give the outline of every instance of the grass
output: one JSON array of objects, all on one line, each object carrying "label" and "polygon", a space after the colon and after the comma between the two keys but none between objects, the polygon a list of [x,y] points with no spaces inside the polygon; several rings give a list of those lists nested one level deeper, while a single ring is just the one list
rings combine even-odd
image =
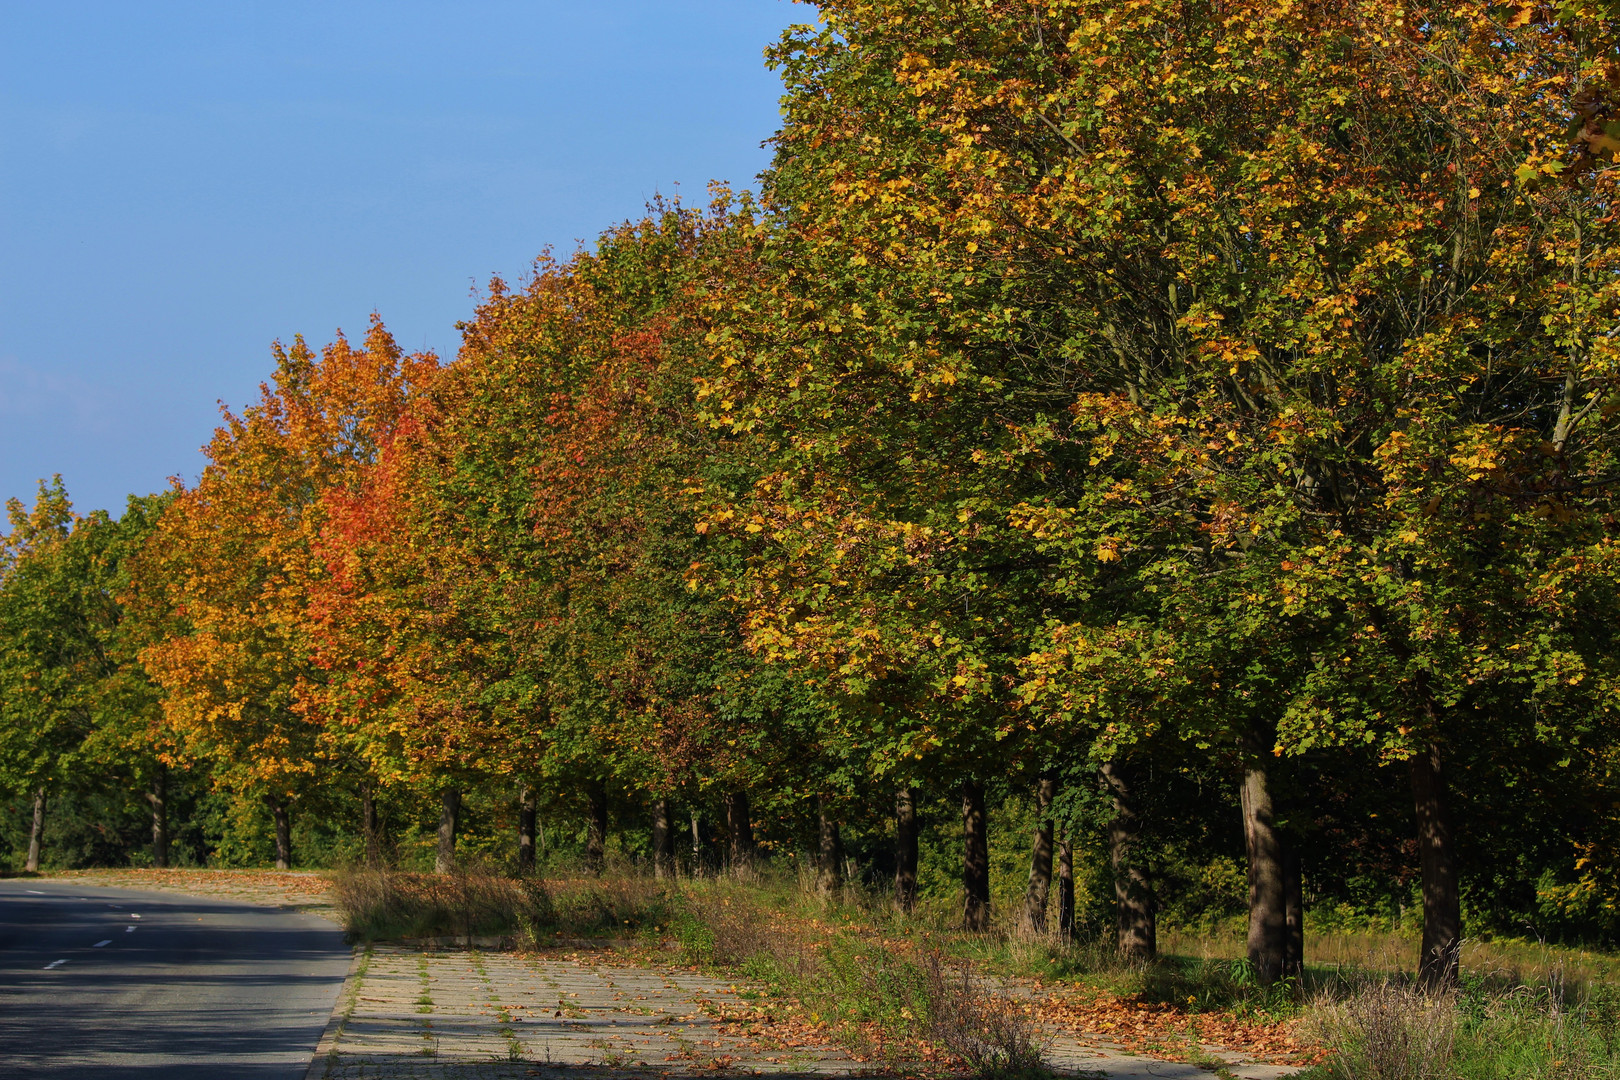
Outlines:
[{"label": "grass", "polygon": [[[1620,957],[1524,940],[1475,940],[1465,944],[1463,984],[1456,993],[1434,1000],[1415,992],[1406,977],[1417,943],[1399,934],[1338,932],[1314,936],[1306,943],[1312,961],[1303,978],[1262,988],[1243,956],[1243,941],[1232,935],[1161,934],[1162,955],[1151,963],[1127,961],[1098,941],[1029,940],[1005,924],[988,934],[962,935],[939,910],[902,918],[877,897],[854,896],[846,904],[824,908],[802,893],[778,888],[750,892],[758,915],[717,932],[717,954],[758,955],[761,926],[813,919],[823,937],[820,966],[780,981],[849,1030],[875,1024],[945,1044],[965,1061],[972,1058],[917,1018],[920,1007],[940,1012],[939,998],[920,988],[916,973],[929,956],[964,963],[986,981],[1023,978],[1106,991],[1122,998],[1173,1005],[1179,1014],[1216,1014],[1268,1024],[1295,1025],[1330,1054],[1312,1073],[1323,1080],[1594,1080],[1620,1076]],[[1193,1039],[1181,1052],[1192,1061],[1202,1053]],[[1007,1069],[1005,1057],[980,1070]],[[756,978],[773,973],[755,960]]]},{"label": "grass", "polygon": [[[1575,948],[1526,939],[1492,938],[1465,940],[1461,962],[1465,970],[1480,973],[1499,983],[1534,984],[1557,980],[1579,990],[1620,983],[1620,956],[1589,949]],[[1419,949],[1418,933],[1328,931],[1311,933],[1307,925],[1307,960],[1317,979],[1326,980],[1341,972],[1358,980],[1367,973],[1400,972],[1414,966]],[[1230,961],[1244,957],[1246,945],[1240,929],[1211,933],[1195,933],[1172,928],[1159,932],[1160,947],[1166,954],[1197,960]]]},{"label": "grass", "polygon": [[352,935],[360,940],[497,935],[529,948],[562,938],[639,938],[649,945],[673,937],[684,961],[722,970],[797,1004],[798,1013],[864,1060],[906,1067],[953,1060],[986,1077],[1038,1073],[1043,1048],[1038,1030],[1016,998],[1019,985],[1106,993],[1124,1002],[1155,1003],[1165,1023],[1159,1047],[1205,1066],[1191,1020],[1203,1015],[1248,1030],[1296,1028],[1329,1052],[1309,1076],[1323,1080],[1620,1080],[1620,957],[1519,940],[1471,941],[1464,947],[1464,983],[1457,992],[1435,1000],[1413,991],[1404,973],[1416,952],[1415,942],[1400,934],[1336,931],[1309,936],[1305,977],[1269,987],[1257,985],[1237,934],[1160,930],[1161,957],[1150,963],[1126,961],[1100,942],[1029,939],[1006,924],[987,934],[959,933],[944,904],[902,916],[881,896],[850,890],[839,903],[825,903],[794,880],[656,882],[632,874],[536,881],[476,872],[445,876],[357,872],[335,877],[332,890]]},{"label": "grass", "polygon": [[667,924],[675,902],[675,891],[644,878],[626,875],[568,880],[515,879],[473,868],[445,876],[387,871],[350,871],[332,877],[332,893],[351,939],[364,942],[431,937],[459,938],[500,937],[532,948],[556,938],[607,938],[633,936]]},{"label": "grass", "polygon": [[1476,978],[1451,995],[1425,996],[1401,981],[1369,981],[1339,998],[1315,1001],[1308,1018],[1317,1035],[1333,1052],[1319,1074],[1338,1080],[1596,1080],[1620,1075],[1620,999],[1608,987],[1569,1000],[1566,988],[1555,983],[1495,988]]},{"label": "grass", "polygon": [[956,963],[928,944],[886,938],[866,922],[850,917],[828,919],[804,893],[792,888],[717,882],[690,887],[692,900],[670,926],[687,960],[736,972],[764,987],[768,994],[793,998],[842,1045],[860,1059],[904,1067],[944,1054],[965,1064],[980,1076],[1024,1076],[1039,1073],[1044,1042],[1028,1014],[997,983],[966,964]]}]

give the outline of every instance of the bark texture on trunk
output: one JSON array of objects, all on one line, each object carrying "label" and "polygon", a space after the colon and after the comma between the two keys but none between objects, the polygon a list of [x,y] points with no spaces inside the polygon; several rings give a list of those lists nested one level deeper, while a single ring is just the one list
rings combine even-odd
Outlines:
[{"label": "bark texture on trunk", "polygon": [[747,873],[752,869],[755,853],[749,801],[746,792],[738,791],[728,795],[726,806],[730,864],[733,873]]},{"label": "bark texture on trunk", "polygon": [[458,828],[461,793],[459,789],[447,788],[441,794],[441,813],[437,836],[437,847],[435,865],[435,873],[446,874],[453,872],[455,865],[455,847]]},{"label": "bark texture on trunk", "polygon": [[361,784],[362,833],[365,849],[365,858],[367,866],[375,869],[381,867],[382,861],[380,829],[373,785],[368,781]]},{"label": "bark texture on trunk", "polygon": [[1287,945],[1284,971],[1286,975],[1294,977],[1304,976],[1304,960],[1303,901],[1300,852],[1297,841],[1292,837],[1283,835],[1283,861],[1285,920],[1287,931]]},{"label": "bark texture on trunk", "polygon": [[586,855],[587,866],[594,874],[601,874],[605,867],[605,845],[609,824],[608,802],[605,784],[600,779],[589,783],[590,815],[588,825]]},{"label": "bark texture on trunk", "polygon": [[918,846],[919,831],[916,810],[916,790],[911,788],[901,788],[896,797],[896,839],[895,902],[901,911],[909,913],[914,909],[917,892]]},{"label": "bark texture on trunk", "polygon": [[1036,809],[1038,821],[1032,845],[1030,867],[1025,899],[1023,930],[1032,936],[1045,934],[1047,924],[1047,909],[1053,865],[1054,824],[1048,815],[1056,792],[1056,778],[1044,775],[1037,782],[1035,791]]},{"label": "bark texture on trunk", "polygon": [[271,812],[274,826],[275,844],[275,869],[286,870],[290,869],[292,858],[290,831],[290,810],[286,799],[274,796],[266,796],[266,802]]},{"label": "bark texture on trunk", "polygon": [[535,789],[531,786],[524,786],[520,793],[517,864],[519,876],[532,874],[536,864],[536,853],[537,809]]},{"label": "bark texture on trunk", "polygon": [[652,806],[652,847],[655,879],[665,880],[674,876],[675,841],[671,802],[666,798],[654,799]]},{"label": "bark texture on trunk", "polygon": [[844,855],[839,826],[834,817],[827,796],[818,796],[818,831],[817,892],[824,898],[834,897],[841,891],[843,883],[843,865]]},{"label": "bark texture on trunk", "polygon": [[25,872],[38,872],[40,863],[46,808],[46,789],[42,786],[34,792],[33,815],[25,866]]},{"label": "bark texture on trunk", "polygon": [[1070,836],[1066,833],[1059,846],[1058,861],[1059,868],[1058,877],[1059,884],[1058,893],[1058,928],[1065,941],[1072,939],[1074,931],[1075,903],[1072,842]]},{"label": "bark texture on trunk", "polygon": [[962,880],[964,893],[963,929],[974,932],[988,930],[990,922],[989,876],[984,786],[976,781],[962,784],[963,858]]},{"label": "bark texture on trunk", "polygon": [[158,868],[167,868],[169,864],[169,841],[167,815],[167,797],[166,770],[160,765],[153,776],[151,789],[147,796],[151,812],[153,865]]},{"label": "bark texture on trunk", "polygon": [[1117,947],[1122,956],[1137,959],[1148,959],[1156,956],[1156,913],[1150,878],[1144,865],[1140,841],[1141,819],[1138,807],[1140,795],[1126,762],[1112,760],[1103,765],[1101,774],[1111,796],[1113,815],[1109,824],[1110,855],[1115,894]]},{"label": "bark texture on trunk", "polygon": [[1446,807],[1440,748],[1432,743],[1410,760],[1411,779],[1420,854],[1423,908],[1423,930],[1418,972],[1420,985],[1429,990],[1439,990],[1456,985],[1462,932],[1455,849]]},{"label": "bark texture on trunk", "polygon": [[1246,767],[1241,795],[1244,830],[1248,860],[1249,915],[1248,921],[1247,954],[1261,985],[1270,985],[1283,976],[1287,965],[1288,941],[1282,843],[1274,824],[1274,813],[1267,772],[1263,764],[1256,761]]}]

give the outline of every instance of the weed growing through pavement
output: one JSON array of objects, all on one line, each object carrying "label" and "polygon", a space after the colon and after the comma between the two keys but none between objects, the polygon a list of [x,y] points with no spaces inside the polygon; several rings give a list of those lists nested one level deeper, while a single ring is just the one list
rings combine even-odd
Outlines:
[{"label": "weed growing through pavement", "polygon": [[928,1036],[983,1076],[1026,1076],[1041,1073],[1050,1040],[1039,1032],[1027,1014],[1010,998],[988,986],[964,965],[951,970],[936,951],[925,955],[921,968],[926,989],[927,1017],[924,1029]]}]

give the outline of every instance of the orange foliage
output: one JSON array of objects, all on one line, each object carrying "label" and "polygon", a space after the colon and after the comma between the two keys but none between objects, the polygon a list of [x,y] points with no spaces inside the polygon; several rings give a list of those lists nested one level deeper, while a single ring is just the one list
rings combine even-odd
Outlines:
[{"label": "orange foliage", "polygon": [[341,741],[328,737],[323,710],[313,708],[325,679],[313,660],[311,588],[325,573],[313,545],[327,514],[322,492],[352,489],[402,416],[407,396],[439,369],[432,354],[404,355],[375,316],[362,348],[340,337],[317,358],[299,338],[289,350],[277,344],[274,384],[261,386],[260,400],[239,416],[228,412],[206,451],[210,461],[195,487],[182,491],[162,520],[137,569],[131,602],[167,632],[143,651],[140,658],[166,692],[165,718],[191,749],[215,760],[225,783],[284,796],[294,794],[342,755]]}]

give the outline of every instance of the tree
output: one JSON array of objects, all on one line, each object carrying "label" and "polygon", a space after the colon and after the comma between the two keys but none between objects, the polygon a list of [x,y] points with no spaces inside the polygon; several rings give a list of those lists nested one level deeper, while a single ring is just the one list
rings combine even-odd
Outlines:
[{"label": "tree", "polygon": [[[31,513],[15,498],[7,504],[12,527],[0,550],[0,771],[13,787],[33,793],[34,811],[26,869],[39,869],[48,801],[53,792],[90,787],[103,780],[149,787],[150,793],[162,793],[164,746],[157,732],[158,693],[139,666],[117,597],[127,578],[127,562],[139,549],[166,503],[164,496],[131,497],[125,514],[116,521],[102,510],[85,517],[75,515],[59,476],[48,486],[42,483]],[[153,858],[160,867],[168,861],[166,824],[160,801],[153,805]]]},{"label": "tree", "polygon": [[355,484],[402,413],[413,387],[431,376],[438,363],[431,355],[404,356],[375,317],[363,347],[353,347],[341,336],[317,358],[299,338],[291,348],[275,347],[276,369],[272,382],[240,417],[227,412],[206,452],[211,461],[194,488],[177,490],[134,572],[130,601],[151,630],[140,659],[163,688],[165,721],[191,753],[216,763],[215,784],[264,802],[274,820],[277,868],[290,865],[290,814],[296,799],[335,779],[351,752],[319,706],[324,675],[314,658],[310,588],[326,571],[313,545],[327,516],[323,493]]},{"label": "tree", "polygon": [[18,499],[10,499],[7,506],[11,529],[0,552],[0,679],[3,683],[4,716],[0,718],[0,758],[7,787],[33,794],[33,814],[25,869],[34,873],[39,867],[49,789],[72,765],[72,757],[89,733],[89,718],[77,697],[73,668],[81,661],[68,644],[70,613],[51,601],[63,552],[75,520],[66,490],[57,475],[49,487],[41,481],[33,512],[27,511]]},{"label": "tree", "polygon": [[[893,73],[899,58],[886,19],[845,25],[838,5],[827,5],[828,28],[792,36],[773,54],[789,85],[777,156],[764,188],[773,226],[758,274],[737,283],[712,336],[720,367],[701,383],[708,420],[755,449],[749,483],[712,483],[703,527],[732,537],[750,556],[733,569],[710,567],[709,579],[743,609],[749,645],[769,662],[814,678],[848,715],[843,736],[877,776],[908,789],[924,775],[971,788],[1037,751],[1007,691],[1014,667],[1043,617],[1040,590],[1046,571],[1009,511],[1050,479],[1022,467],[1019,429],[1051,405],[1050,390],[1024,381],[1025,359],[1001,336],[995,280],[975,274],[945,239],[956,194],[939,166],[945,145],[917,123]],[[983,922],[977,830],[964,830],[964,918],[975,926]]]}]

